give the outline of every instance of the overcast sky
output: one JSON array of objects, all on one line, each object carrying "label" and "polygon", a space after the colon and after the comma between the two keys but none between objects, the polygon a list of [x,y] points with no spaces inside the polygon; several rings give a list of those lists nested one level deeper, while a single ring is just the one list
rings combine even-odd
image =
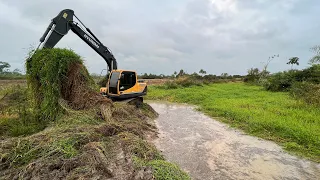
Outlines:
[{"label": "overcast sky", "polygon": [[[301,62],[300,68],[306,67],[311,56],[310,47],[320,44],[320,0],[160,0],[61,0],[0,0],[0,61],[7,61],[15,68],[24,69],[24,60],[30,48],[37,46],[40,38],[50,22],[62,9],[73,9],[82,22],[94,32],[101,42],[112,50],[118,62],[119,68],[124,69],[136,70],[141,73],[171,74],[175,71],[183,69],[190,73],[197,72],[202,68],[209,73],[218,74],[225,72],[232,74],[245,74],[250,67],[263,67],[262,62],[266,62],[269,56],[280,53],[280,57],[272,61],[269,67],[270,72],[274,72],[290,68],[286,63],[289,57],[298,56]],[[99,74],[107,66],[104,60],[87,45],[70,31],[58,44],[57,47],[64,47],[73,49],[82,56],[90,72]]]}]

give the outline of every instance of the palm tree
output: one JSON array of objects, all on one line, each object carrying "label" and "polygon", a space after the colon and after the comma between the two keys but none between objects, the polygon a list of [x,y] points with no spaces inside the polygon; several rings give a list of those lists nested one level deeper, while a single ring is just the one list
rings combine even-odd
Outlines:
[{"label": "palm tree", "polygon": [[181,69],[178,74],[179,75],[176,75],[180,77],[185,75],[185,73],[183,69]]},{"label": "palm tree", "polygon": [[299,58],[297,57],[291,57],[287,63],[287,64],[291,64],[291,70],[292,68],[292,67],[294,64],[299,65]]}]

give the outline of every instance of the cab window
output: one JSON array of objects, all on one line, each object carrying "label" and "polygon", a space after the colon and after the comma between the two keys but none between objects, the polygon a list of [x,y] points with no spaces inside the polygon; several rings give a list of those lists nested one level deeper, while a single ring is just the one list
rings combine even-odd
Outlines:
[{"label": "cab window", "polygon": [[120,91],[124,91],[131,88],[132,87],[136,84],[136,76],[135,72],[128,72],[124,71],[121,73],[120,80],[119,89]]}]

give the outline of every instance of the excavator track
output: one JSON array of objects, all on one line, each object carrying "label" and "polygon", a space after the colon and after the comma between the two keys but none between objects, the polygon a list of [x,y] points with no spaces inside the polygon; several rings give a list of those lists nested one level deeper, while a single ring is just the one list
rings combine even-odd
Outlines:
[{"label": "excavator track", "polygon": [[138,108],[142,106],[143,102],[143,97],[135,97],[137,98],[132,98],[120,101],[119,102],[123,103],[127,103],[131,105],[134,105]]}]

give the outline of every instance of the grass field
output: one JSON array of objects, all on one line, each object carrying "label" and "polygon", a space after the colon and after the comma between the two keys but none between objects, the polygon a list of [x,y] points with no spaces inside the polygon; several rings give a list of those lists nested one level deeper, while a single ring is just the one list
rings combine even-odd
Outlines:
[{"label": "grass field", "polygon": [[224,83],[222,84],[214,84],[202,86],[194,86],[189,88],[165,89],[161,86],[150,86],[148,93],[147,99],[152,100],[164,100],[172,102],[187,103],[197,105],[201,111],[212,117],[229,124],[234,127],[240,128],[249,134],[264,138],[265,139],[272,140],[282,145],[286,150],[305,157],[314,161],[320,162],[320,109],[307,105],[292,98],[287,93],[277,92],[268,92],[257,86],[252,86],[241,83]]}]

